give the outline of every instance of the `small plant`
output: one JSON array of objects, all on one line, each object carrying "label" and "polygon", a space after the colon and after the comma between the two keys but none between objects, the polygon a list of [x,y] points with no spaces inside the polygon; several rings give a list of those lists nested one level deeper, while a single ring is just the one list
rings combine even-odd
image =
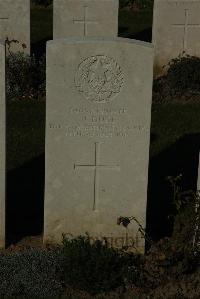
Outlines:
[{"label": "small plant", "polygon": [[177,212],[178,211],[181,209],[182,205],[183,206],[189,202],[190,202],[191,198],[195,196],[195,192],[192,190],[183,191],[181,186],[182,174],[179,175],[175,177],[171,176],[169,176],[165,179],[168,181],[169,181],[170,185],[171,185],[173,193],[173,204],[175,207]]},{"label": "small plant", "polygon": [[65,283],[73,288],[83,290],[93,294],[104,292],[107,292],[116,288],[124,285],[124,269],[130,261],[130,257],[115,249],[109,247],[101,241],[97,240],[92,244],[89,235],[81,236],[75,239],[69,239],[63,236],[63,245],[64,263],[63,263]]},{"label": "small plant", "polygon": [[172,254],[177,260],[182,269],[188,269],[195,268],[195,264],[196,265],[200,264],[195,262],[198,258],[197,247],[195,246],[197,237],[199,232],[199,214],[200,212],[198,207],[199,203],[199,193],[192,190],[183,191],[181,187],[181,183],[182,175],[180,175],[176,177],[168,177],[167,179],[170,183],[173,189],[173,204],[175,208],[174,223],[174,227],[172,236],[170,239],[170,243],[173,249]]},{"label": "small plant", "polygon": [[[143,238],[149,243],[152,245],[152,241],[147,234],[145,230],[137,219],[137,218],[133,216],[129,217],[124,217],[120,216],[117,220],[117,224],[120,225],[122,224],[125,227],[126,231],[126,245],[122,248],[128,250],[130,246],[128,244],[128,233],[127,228],[128,230],[128,225],[133,221],[137,224],[138,228],[138,230],[140,233],[142,238]],[[135,248],[136,250],[138,249],[136,248]]]},{"label": "small plant", "polygon": [[195,93],[200,94],[200,71],[199,73],[200,65],[200,58],[198,57],[187,55],[184,52],[183,54],[172,60],[170,62],[168,66],[168,70],[166,78],[169,85],[174,94],[182,94],[186,92],[193,94]]},{"label": "small plant", "polygon": [[[28,55],[23,52],[13,53],[11,50],[11,44],[17,41],[9,41],[7,40],[6,44],[7,46],[8,54],[6,58],[6,76],[7,96],[8,100],[15,99],[19,100],[24,99],[37,99],[41,98],[45,96],[45,81],[46,83],[45,74],[45,57],[43,57],[39,60],[32,56],[32,57]],[[25,46],[22,45],[23,50]]]},{"label": "small plant", "polygon": [[167,65],[162,68],[165,69],[165,73],[163,76],[159,77],[154,80],[153,93],[153,100],[160,103],[176,101],[182,101],[186,102],[194,99],[199,101],[200,97],[200,75],[199,71],[200,65],[200,58],[198,57],[188,55],[183,52],[176,58],[171,60]]}]

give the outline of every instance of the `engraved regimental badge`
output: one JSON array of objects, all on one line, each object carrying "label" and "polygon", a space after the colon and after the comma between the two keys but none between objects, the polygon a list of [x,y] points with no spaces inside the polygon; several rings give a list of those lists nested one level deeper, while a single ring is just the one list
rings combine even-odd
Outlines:
[{"label": "engraved regimental badge", "polygon": [[98,56],[93,56],[86,59],[81,62],[76,73],[75,78],[75,84],[79,92],[83,94],[86,99],[98,103],[104,103],[108,102],[113,99],[116,95],[120,93],[124,82],[124,77],[121,69],[117,62],[112,58],[102,55],[96,55]]}]

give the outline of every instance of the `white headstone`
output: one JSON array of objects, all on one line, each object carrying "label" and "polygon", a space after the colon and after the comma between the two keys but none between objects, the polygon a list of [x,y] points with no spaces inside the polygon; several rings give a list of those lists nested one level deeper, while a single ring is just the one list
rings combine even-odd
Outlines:
[{"label": "white headstone", "polygon": [[53,32],[54,39],[58,38],[77,37],[116,37],[118,34],[118,14],[119,0],[54,0],[54,27]]},{"label": "white headstone", "polygon": [[[120,216],[125,217],[134,216],[145,228],[147,191],[150,130],[153,62],[153,50],[151,45],[146,43],[117,38],[112,40],[99,39],[63,40],[50,41],[47,46],[47,95],[46,128],[46,166],[45,201],[44,241],[48,243],[61,241],[62,233],[70,234],[74,236],[82,235],[87,232],[94,238],[101,238],[106,237],[113,246],[119,247],[126,244],[126,228],[117,225],[117,220]],[[129,244],[134,239],[134,247],[140,251],[144,250],[144,241],[138,232],[138,227],[134,222],[128,229]]]},{"label": "white headstone", "polygon": [[8,38],[9,41],[16,40],[20,43],[11,43],[11,50],[15,52],[18,51],[23,51],[23,44],[27,47],[24,47],[24,52],[30,54],[30,0],[0,0],[0,39],[5,40]]},{"label": "white headstone", "polygon": [[155,72],[159,74],[163,72],[162,67],[167,64],[172,59],[183,53],[183,52],[190,55],[200,56],[200,38],[199,40],[200,32],[200,0],[176,0],[154,0],[154,10],[153,33],[153,41],[155,48]]},{"label": "white headstone", "polygon": [[0,46],[0,166],[1,164],[0,171],[0,248],[3,248],[5,245],[5,127],[6,129],[5,120],[6,122],[5,113],[5,109],[6,105],[5,100],[5,45],[1,41]]}]

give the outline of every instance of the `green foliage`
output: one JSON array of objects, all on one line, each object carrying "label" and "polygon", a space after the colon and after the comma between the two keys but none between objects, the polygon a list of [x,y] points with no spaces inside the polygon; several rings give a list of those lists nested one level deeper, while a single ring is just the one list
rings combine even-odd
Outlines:
[{"label": "green foliage", "polygon": [[[171,185],[173,190],[173,204],[175,208],[174,223],[174,227],[172,235],[170,238],[164,238],[157,243],[153,243],[146,257],[140,263],[137,267],[137,271],[139,268],[139,274],[135,277],[136,270],[133,264],[129,269],[127,278],[129,282],[141,288],[153,289],[159,287],[159,285],[167,285],[172,279],[180,281],[182,276],[189,273],[195,273],[200,267],[200,253],[194,245],[194,239],[196,220],[199,222],[200,217],[199,213],[199,209],[195,209],[195,208],[199,202],[199,192],[195,192],[191,190],[187,191],[182,191],[181,183],[182,175],[175,177],[168,177],[167,179]],[[125,228],[129,223],[128,219],[124,218],[119,221],[125,224]],[[143,235],[146,239],[146,234]]]},{"label": "green foliage", "polygon": [[181,186],[182,174],[176,177],[166,177],[170,184],[173,190],[173,204],[175,208],[175,212],[176,214],[174,218],[175,219],[174,224],[174,228],[173,233],[171,238],[171,242],[173,242],[173,245],[177,252],[183,256],[181,257],[187,256],[185,257],[193,256],[195,249],[193,245],[196,226],[196,221],[200,219],[198,214],[200,209],[196,209],[197,203],[199,207],[199,193],[192,190],[183,191]]},{"label": "green foliage", "polygon": [[200,58],[195,56],[183,55],[183,56],[176,57],[178,58],[172,60],[169,64],[169,68],[167,74],[167,81],[171,90],[176,94],[182,94],[186,92],[193,93],[200,93],[200,71],[199,73],[200,65]]},{"label": "green foliage", "polygon": [[107,292],[116,288],[124,285],[124,269],[130,261],[130,257],[128,255],[124,255],[118,251],[103,244],[102,241],[97,240],[91,243],[89,236],[81,236],[76,239],[69,239],[65,237],[63,239],[63,250],[65,258],[63,266],[65,275],[64,274],[66,284],[73,287],[77,289],[83,290],[93,294],[103,292]]},{"label": "green foliage", "polygon": [[190,56],[183,53],[183,54],[172,60],[163,68],[166,68],[166,74],[154,80],[154,87],[153,100],[157,102],[183,101],[198,100],[199,102],[200,96],[200,74],[199,70],[200,66],[200,57]]},{"label": "green foliage", "polygon": [[6,59],[6,68],[7,68],[6,72],[7,94],[7,99],[37,99],[45,95],[45,59],[44,57],[39,60],[34,57],[30,57],[30,56],[22,52],[14,53],[10,52]]}]

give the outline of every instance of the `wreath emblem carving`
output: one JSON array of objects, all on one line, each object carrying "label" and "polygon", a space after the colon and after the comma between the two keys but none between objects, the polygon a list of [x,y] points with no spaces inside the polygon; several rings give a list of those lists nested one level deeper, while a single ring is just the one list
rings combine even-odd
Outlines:
[{"label": "wreath emblem carving", "polygon": [[93,56],[86,59],[81,62],[78,68],[78,70],[75,76],[75,83],[76,87],[80,93],[82,93],[85,98],[93,102],[100,103],[104,103],[108,102],[113,99],[116,95],[120,93],[124,82],[124,76],[120,67],[116,61],[112,58],[102,55],[96,55],[98,56]]}]

